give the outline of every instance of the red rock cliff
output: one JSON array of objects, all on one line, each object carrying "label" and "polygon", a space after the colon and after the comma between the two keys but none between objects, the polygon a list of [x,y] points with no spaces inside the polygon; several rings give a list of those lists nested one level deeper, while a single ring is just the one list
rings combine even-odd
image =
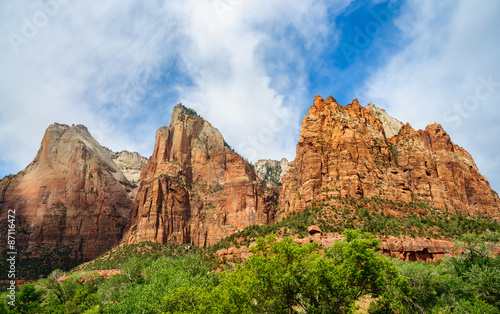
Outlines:
[{"label": "red rock cliff", "polygon": [[253,224],[265,224],[269,222],[273,214],[269,199],[256,175],[252,165],[246,161],[229,147],[218,130],[192,110],[179,104],[174,108],[170,125],[157,130],[154,152],[141,174],[141,182],[130,227],[124,238],[125,242],[130,244],[146,241],[152,241],[160,243],[190,243],[202,247],[216,243],[222,238],[231,234],[237,230]]},{"label": "red rock cliff", "polygon": [[57,252],[64,252],[65,258],[90,260],[101,254],[118,243],[120,239],[133,206],[133,191],[130,184],[110,158],[108,151],[95,141],[84,126],[71,126],[54,124],[47,129],[38,152],[32,163],[12,178],[4,178],[0,183],[0,218],[5,229],[8,210],[15,210],[17,250],[25,250],[26,257],[34,258]]},{"label": "red rock cliff", "polygon": [[288,173],[283,179],[279,205],[281,216],[306,208],[313,202],[319,203],[331,197],[378,198],[394,201],[410,202],[414,198],[430,201],[433,205],[441,209],[453,212],[460,212],[466,215],[486,215],[500,217],[500,201],[497,193],[493,191],[485,177],[480,174],[471,156],[462,148],[454,144],[440,125],[436,124],[428,126],[425,130],[416,131],[408,124],[402,127],[397,135],[391,138],[387,137],[382,123],[371,110],[360,106],[357,100],[346,106],[341,106],[331,97],[325,100],[316,95],[313,105],[303,119],[300,138],[296,150],[296,159],[292,162]]}]

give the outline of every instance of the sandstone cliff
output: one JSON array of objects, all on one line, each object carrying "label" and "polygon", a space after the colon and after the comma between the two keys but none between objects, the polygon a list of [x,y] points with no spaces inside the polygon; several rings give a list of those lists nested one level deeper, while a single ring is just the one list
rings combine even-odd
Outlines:
[{"label": "sandstone cliff", "polygon": [[95,141],[83,125],[72,126],[53,124],[47,129],[38,152],[32,163],[19,173],[11,178],[6,178],[0,181],[0,218],[2,222],[2,234],[6,234],[5,230],[8,211],[14,209],[16,220],[16,240],[17,250],[21,251],[23,258],[40,258],[53,254],[62,258],[90,260],[108,250],[119,242],[133,206],[133,187],[108,155],[108,151]]},{"label": "sandstone cliff", "polygon": [[485,177],[480,174],[471,156],[462,148],[454,144],[440,125],[436,124],[428,126],[425,130],[416,131],[408,124],[404,125],[395,136],[390,137],[386,134],[387,122],[377,116],[377,111],[360,106],[357,100],[346,106],[341,106],[331,97],[325,100],[316,95],[313,105],[303,119],[300,138],[296,150],[296,157],[283,181],[279,204],[282,216],[308,207],[314,202],[319,203],[327,201],[330,197],[378,198],[399,202],[409,202],[416,198],[426,201],[443,210],[470,215],[488,215],[498,218],[500,214],[500,201],[497,193],[493,191]]},{"label": "sandstone cliff", "polygon": [[210,245],[244,227],[254,224],[265,224],[271,221],[273,214],[273,196],[264,190],[251,165],[229,147],[218,130],[192,110],[179,104],[174,108],[170,125],[157,130],[154,152],[141,174],[141,181],[130,227],[124,238],[125,242],[131,244],[144,241],[152,241],[160,243],[190,243],[203,247]]}]

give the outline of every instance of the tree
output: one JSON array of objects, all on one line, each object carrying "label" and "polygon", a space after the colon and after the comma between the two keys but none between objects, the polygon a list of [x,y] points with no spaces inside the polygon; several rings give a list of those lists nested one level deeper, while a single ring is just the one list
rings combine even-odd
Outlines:
[{"label": "tree", "polygon": [[347,229],[344,241],[338,241],[323,255],[315,242],[301,246],[288,237],[276,243],[275,236],[257,239],[257,245],[253,249],[254,254],[242,265],[223,279],[221,285],[214,289],[214,296],[219,299],[218,307],[211,311],[221,313],[293,313],[299,311],[309,313],[348,313],[353,311],[355,301],[364,294],[371,293],[375,296],[382,295],[385,286],[390,281],[400,280],[396,270],[388,260],[377,252],[379,242],[371,235]]}]

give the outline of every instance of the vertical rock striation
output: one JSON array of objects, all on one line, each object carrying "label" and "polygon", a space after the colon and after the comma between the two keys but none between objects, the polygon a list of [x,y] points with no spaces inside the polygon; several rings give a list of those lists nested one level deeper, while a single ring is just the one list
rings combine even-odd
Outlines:
[{"label": "vertical rock striation", "polygon": [[81,125],[73,126],[54,124],[47,129],[38,152],[32,163],[14,177],[3,179],[0,183],[0,218],[5,229],[9,210],[15,211],[17,232],[16,237],[17,247],[28,258],[42,258],[51,254],[58,254],[64,258],[89,260],[99,255],[119,243],[134,203],[134,192],[132,186],[109,156],[107,150],[96,142],[85,127]]},{"label": "vertical rock striation", "polygon": [[399,202],[409,202],[416,198],[426,201],[443,210],[462,213],[466,215],[486,215],[498,217],[500,212],[500,201],[497,193],[493,191],[485,177],[480,174],[471,156],[462,148],[454,144],[440,125],[434,124],[423,130],[416,131],[408,124],[401,127],[397,135],[385,133],[390,129],[392,133],[399,126],[395,119],[380,118],[380,112],[372,106],[368,109],[361,107],[356,99],[346,106],[341,106],[331,96],[327,99],[316,96],[314,103],[302,121],[301,134],[296,150],[296,158],[290,165],[290,170],[284,178],[279,202],[280,216],[303,210],[314,202],[325,202],[331,197],[378,198]]},{"label": "vertical rock striation", "polygon": [[267,224],[273,217],[272,197],[267,195],[255,173],[253,166],[232,150],[224,140],[220,132],[205,120],[197,115],[195,111],[179,104],[174,108],[170,125],[157,130],[154,152],[141,174],[141,182],[129,229],[124,238],[125,242],[130,244],[145,241],[152,241],[160,243],[190,243],[202,247],[213,244],[240,229],[253,224]]}]

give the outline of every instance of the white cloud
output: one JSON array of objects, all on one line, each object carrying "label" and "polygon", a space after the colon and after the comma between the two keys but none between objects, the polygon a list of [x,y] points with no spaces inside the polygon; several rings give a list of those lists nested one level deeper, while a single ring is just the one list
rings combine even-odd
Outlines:
[{"label": "white cloud", "polygon": [[156,5],[142,6],[135,1],[102,1],[91,4],[81,1],[75,2],[53,0],[44,2],[20,1],[3,3],[0,10],[1,45],[0,50],[0,66],[2,73],[0,80],[1,108],[0,125],[0,143],[3,151],[0,162],[17,166],[17,171],[28,164],[35,155],[45,128],[53,122],[72,124],[85,124],[102,144],[115,148],[144,149],[140,143],[131,143],[124,130],[131,130],[120,124],[138,109],[136,103],[119,101],[142,85],[141,79],[164,61],[163,47],[176,42],[176,37],[167,33],[172,22]]},{"label": "white cloud", "polygon": [[[327,6],[325,2],[303,1],[239,1],[234,6],[225,1],[193,1],[186,8],[189,12],[185,31],[192,42],[183,53],[183,57],[194,80],[194,88],[188,88],[180,91],[185,104],[195,108],[218,128],[230,143],[241,153],[252,160],[260,158],[276,158],[286,157],[293,160],[300,120],[299,109],[311,101],[304,99],[305,90],[306,70],[299,65],[308,57],[299,55],[299,44],[308,51],[320,50],[326,43],[327,36],[333,32],[326,28]],[[285,33],[288,28],[293,28],[293,34],[297,38],[287,38]],[[288,65],[291,63],[299,64],[291,74]],[[309,57],[313,57],[315,53],[308,53]],[[273,62],[265,62],[271,58]]]},{"label": "white cloud", "polygon": [[498,166],[500,128],[498,122],[500,115],[498,108],[500,101],[500,84],[486,88],[482,82],[490,80],[500,83],[500,39],[496,31],[500,28],[500,3],[496,1],[484,1],[480,4],[470,1],[413,1],[403,8],[403,13],[396,23],[403,32],[404,39],[409,44],[398,53],[389,57],[387,65],[376,70],[365,83],[363,97],[381,106],[387,107],[392,115],[403,121],[410,121],[414,128],[423,128],[428,124],[435,122],[441,123],[450,135],[453,141],[467,149],[475,159],[481,172],[489,177],[491,183],[496,190],[500,190],[500,170]]},{"label": "white cloud", "polygon": [[[320,1],[194,1],[159,1],[107,0],[90,3],[81,1],[45,0],[37,2],[18,0],[0,4],[0,80],[1,110],[0,119],[1,173],[14,172],[26,166],[35,155],[45,128],[53,122],[86,125],[99,142],[114,149],[137,150],[146,156],[151,153],[156,129],[167,122],[174,103],[161,103],[162,99],[175,99],[161,96],[165,89],[177,90],[179,100],[195,108],[217,127],[235,148],[241,143],[258,141],[240,148],[248,158],[293,156],[297,132],[284,131],[278,127],[276,118],[289,117],[290,126],[296,127],[299,121],[299,106],[309,105],[311,100],[304,100],[306,71],[300,64],[307,56],[300,55],[296,41],[287,39],[286,31],[291,28],[305,50],[320,51],[322,42],[331,31],[324,26],[327,12],[326,2]],[[149,86],[146,81],[157,78],[160,73],[169,76],[166,81]],[[228,9],[223,15],[214,7],[215,3],[224,3]],[[176,75],[189,76],[192,85],[177,81]],[[148,94],[157,95],[155,103],[141,103]],[[338,13],[349,1],[338,1]],[[297,70],[290,71],[286,66],[292,63],[297,65]],[[276,58],[274,63],[267,62],[270,55]]]}]

